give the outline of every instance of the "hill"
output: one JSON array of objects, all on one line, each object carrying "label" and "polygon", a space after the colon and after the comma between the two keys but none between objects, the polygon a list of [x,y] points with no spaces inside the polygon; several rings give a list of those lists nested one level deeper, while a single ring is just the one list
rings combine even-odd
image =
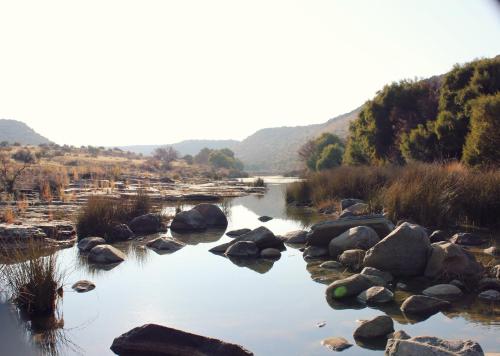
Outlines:
[{"label": "hill", "polygon": [[24,123],[19,121],[14,120],[0,119],[0,142],[6,141],[12,144],[16,143],[33,145],[46,144],[50,143],[51,141],[38,133]]}]

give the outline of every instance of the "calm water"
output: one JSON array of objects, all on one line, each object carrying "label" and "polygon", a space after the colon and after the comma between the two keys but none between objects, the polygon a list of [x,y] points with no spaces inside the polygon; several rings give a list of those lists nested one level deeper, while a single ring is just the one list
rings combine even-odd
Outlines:
[{"label": "calm water", "polygon": [[[243,345],[257,355],[329,355],[333,352],[321,346],[321,339],[333,336],[342,336],[355,344],[352,335],[358,320],[371,318],[385,312],[371,308],[355,309],[340,305],[331,307],[324,298],[326,285],[314,280],[330,281],[339,275],[321,272],[316,263],[307,264],[298,250],[288,247],[278,262],[239,266],[222,257],[207,251],[214,246],[230,240],[220,231],[209,233],[173,236],[189,245],[173,254],[161,255],[140,247],[144,242],[139,241],[117,246],[127,252],[127,260],[111,270],[96,269],[88,266],[76,248],[60,251],[61,264],[71,272],[67,279],[60,314],[63,319],[66,337],[81,349],[62,348],[60,354],[113,355],[109,348],[114,338],[126,331],[146,323],[157,323]],[[434,335],[446,338],[470,338],[478,341],[487,352],[500,351],[500,323],[498,311],[486,304],[476,303],[471,307],[437,315],[417,324],[408,324],[397,311],[397,306],[385,310],[395,319],[395,330],[403,329],[411,335]],[[269,184],[269,192],[264,197],[250,196],[234,199],[223,206],[229,213],[229,230],[241,228],[253,228],[264,225],[277,234],[304,228],[317,218],[303,210],[286,210],[283,194],[285,185],[280,183]],[[71,284],[81,279],[88,279],[96,283],[97,288],[89,293],[77,294],[70,289]],[[341,354],[348,355],[383,354],[356,345]],[[256,219],[263,214],[275,218],[264,224]],[[326,322],[326,326],[318,329],[317,322]]]}]

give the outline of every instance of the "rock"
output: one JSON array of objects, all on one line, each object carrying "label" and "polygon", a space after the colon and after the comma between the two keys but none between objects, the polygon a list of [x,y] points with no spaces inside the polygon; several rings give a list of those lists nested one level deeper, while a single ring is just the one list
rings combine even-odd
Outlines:
[{"label": "rock", "polygon": [[500,256],[500,248],[499,250],[496,246],[492,246],[483,250],[484,253],[487,254],[494,256]]},{"label": "rock", "polygon": [[449,302],[437,298],[421,295],[413,295],[408,298],[402,303],[401,307],[401,311],[408,314],[419,315],[431,315],[440,311],[450,306]]},{"label": "rock", "polygon": [[334,261],[328,261],[321,263],[319,267],[321,268],[328,269],[336,269],[343,268],[343,266],[340,262]]},{"label": "rock", "polygon": [[25,242],[34,239],[43,239],[47,237],[46,233],[40,228],[30,225],[20,225],[0,223],[0,241],[7,243]]},{"label": "rock", "polygon": [[381,271],[375,268],[371,267],[365,267],[360,273],[365,275],[369,275],[378,277],[382,279],[387,283],[388,283],[392,282],[393,278],[391,274],[387,272]]},{"label": "rock", "polygon": [[366,290],[362,292],[357,296],[357,300],[363,303],[368,304],[375,304],[386,303],[390,302],[394,300],[394,296],[392,292],[386,288],[381,286],[374,286],[376,287],[371,287]]},{"label": "rock", "polygon": [[458,245],[447,242],[437,243],[431,245],[431,253],[424,272],[424,275],[428,278],[436,280],[451,280],[455,278],[460,278],[475,279],[483,273],[483,267],[478,263],[473,255]]},{"label": "rock", "polygon": [[76,235],[76,231],[73,223],[69,221],[56,220],[56,221],[37,223],[33,226],[42,230],[46,234],[48,238],[59,240],[65,240],[72,239]]},{"label": "rock", "polygon": [[500,291],[500,280],[495,278],[482,278],[478,283],[477,289],[480,291],[491,289],[495,290]]},{"label": "rock", "polygon": [[380,241],[380,240],[376,232],[371,228],[367,226],[356,226],[358,227],[353,227],[336,237],[331,240],[329,244],[329,252],[331,256],[335,258],[345,250],[358,249],[366,250],[372,247]]},{"label": "rock", "polygon": [[488,290],[481,292],[478,296],[478,298],[482,300],[489,301],[499,302],[500,300],[500,292],[496,290]]},{"label": "rock", "polygon": [[94,289],[95,289],[95,284],[90,281],[86,280],[80,280],[72,285],[72,289],[79,293],[89,292],[90,291]]},{"label": "rock", "polygon": [[439,230],[435,230],[434,233],[433,231],[429,237],[430,242],[433,243],[444,241],[446,241],[448,236],[448,235],[445,231]]},{"label": "rock", "polygon": [[344,210],[339,214],[338,219],[346,219],[354,217],[355,215],[351,212],[347,210]]},{"label": "rock", "polygon": [[242,229],[229,231],[230,232],[226,232],[226,235],[230,237],[237,237],[245,234],[251,231],[251,229],[245,228]]},{"label": "rock", "polygon": [[129,224],[130,229],[136,234],[151,234],[160,231],[161,227],[161,220],[158,214],[149,213],[133,218]]},{"label": "rock", "polygon": [[78,242],[77,246],[80,251],[87,252],[91,250],[94,247],[98,245],[102,245],[106,244],[106,242],[104,238],[98,237],[88,237],[83,239]]},{"label": "rock", "polygon": [[199,212],[203,217],[205,221],[207,227],[218,227],[223,228],[227,227],[228,223],[226,216],[222,210],[216,205],[207,203],[203,203],[195,206],[193,209]]},{"label": "rock", "polygon": [[114,339],[111,349],[115,354],[125,356],[125,355],[144,356],[154,355],[155,356],[191,356],[195,355],[206,356],[250,356],[254,354],[238,345],[227,343],[223,341],[202,336],[167,327],[154,324],[147,324],[140,327],[135,328],[124,334]]},{"label": "rock", "polygon": [[356,249],[352,250],[347,250],[342,253],[339,257],[339,262],[348,267],[356,271],[360,269],[362,265],[365,254],[365,251],[361,249]]},{"label": "rock", "polygon": [[172,231],[179,232],[185,232],[202,231],[206,230],[207,226],[205,218],[201,214],[198,210],[192,209],[188,211],[183,211],[175,215],[170,227]]},{"label": "rock", "polygon": [[110,245],[102,244],[103,245],[98,245],[92,248],[89,253],[88,258],[90,262],[105,264],[109,264],[121,262],[125,260],[125,255],[121,251]]},{"label": "rock", "polygon": [[262,216],[257,219],[262,222],[266,222],[271,220],[274,218],[267,216]]},{"label": "rock", "polygon": [[321,344],[327,348],[333,351],[337,351],[339,352],[344,350],[352,346],[345,338],[341,337],[331,337],[326,339],[322,340]]},{"label": "rock", "polygon": [[265,249],[264,249],[260,252],[260,256],[263,258],[274,259],[278,259],[281,257],[281,253],[280,250],[273,248],[267,248]]},{"label": "rock", "polygon": [[388,335],[388,339],[397,339],[406,340],[411,338],[411,336],[404,331],[403,330],[399,330],[392,333],[393,334]]},{"label": "rock", "polygon": [[466,287],[463,282],[462,282],[459,280],[455,279],[451,281],[450,280],[449,284],[453,285],[460,289],[461,290],[467,289],[466,288]]},{"label": "rock", "polygon": [[359,294],[367,289],[376,285],[371,279],[364,275],[356,274],[349,277],[342,279],[337,280],[332,283],[327,287],[326,291],[326,295],[328,299],[341,299],[359,295]]},{"label": "rock", "polygon": [[364,201],[359,199],[351,198],[345,198],[347,199],[342,199],[340,203],[341,205],[341,210],[344,210],[358,203],[364,203]]},{"label": "rock", "polygon": [[399,339],[393,338],[388,340],[386,347],[385,354],[387,356],[410,356],[414,355],[423,356],[484,356],[484,353],[480,345],[476,342],[468,340],[465,341],[461,340],[444,340],[436,337],[424,336],[421,336],[408,339]]},{"label": "rock", "polygon": [[369,209],[369,205],[368,204],[359,202],[360,203],[356,203],[344,209],[343,208],[343,212],[349,212],[355,215],[359,215],[363,214],[368,213]]},{"label": "rock", "polygon": [[408,291],[409,289],[408,285],[404,283],[400,282],[399,282],[396,284],[396,288],[403,291]]},{"label": "rock", "polygon": [[491,272],[494,277],[498,279],[500,279],[500,264],[498,265],[494,265],[496,266],[492,267]]},{"label": "rock", "polygon": [[453,300],[459,298],[463,294],[461,290],[457,287],[451,284],[438,284],[425,289],[421,294],[428,296],[448,300]]},{"label": "rock", "polygon": [[251,258],[259,256],[259,249],[255,243],[250,241],[239,241],[229,246],[225,253],[227,256],[236,257]]},{"label": "rock", "polygon": [[308,241],[306,239],[307,235],[307,231],[303,230],[298,230],[296,231],[292,231],[285,234],[281,236],[282,241],[291,244],[304,244]]},{"label": "rock", "polygon": [[377,244],[367,251],[363,262],[364,266],[373,267],[383,271],[387,271],[396,276],[415,276],[423,274],[427,263],[427,258],[430,248],[430,244],[429,239],[424,229],[418,225],[407,223],[403,223]]},{"label": "rock", "polygon": [[317,246],[309,246],[304,250],[303,254],[303,258],[307,260],[311,259],[320,258],[328,256],[328,251],[326,248]]},{"label": "rock", "polygon": [[284,249],[284,245],[282,241],[274,235],[274,233],[265,227],[261,226],[251,231],[246,234],[240,236],[232,242],[239,241],[249,241],[253,242],[257,245],[259,249],[272,248]]},{"label": "rock", "polygon": [[223,244],[219,245],[218,245],[210,249],[209,251],[216,254],[221,254],[225,253],[225,251],[233,244],[230,242],[226,243]]},{"label": "rock", "polygon": [[386,336],[394,331],[394,325],[393,320],[388,316],[384,315],[382,316],[378,316],[368,321],[363,322],[354,332],[354,338],[366,339],[381,338],[385,338]]},{"label": "rock", "polygon": [[327,246],[333,238],[338,236],[353,227],[362,226],[368,226],[372,228],[377,232],[378,236],[385,236],[393,230],[394,226],[389,220],[380,215],[371,215],[367,216],[363,216],[353,217],[346,219],[326,221],[318,223],[312,226],[310,231],[307,236],[307,243],[310,245],[323,246]]},{"label": "rock", "polygon": [[450,238],[450,242],[457,244],[462,245],[474,246],[483,244],[485,241],[479,236],[475,234],[469,233],[457,233]]},{"label": "rock", "polygon": [[134,235],[133,231],[130,229],[128,225],[124,224],[118,224],[114,226],[113,227],[111,233],[110,239],[108,240],[113,241],[124,241],[129,239],[133,237]]},{"label": "rock", "polygon": [[160,251],[170,252],[174,252],[184,247],[185,245],[174,240],[161,237],[152,240],[147,243],[146,244],[147,247]]}]

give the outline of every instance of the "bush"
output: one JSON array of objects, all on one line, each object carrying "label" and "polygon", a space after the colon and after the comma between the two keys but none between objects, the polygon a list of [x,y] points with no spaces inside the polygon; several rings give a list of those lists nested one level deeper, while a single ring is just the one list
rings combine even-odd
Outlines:
[{"label": "bush", "polygon": [[310,174],[306,181],[290,184],[287,189],[287,202],[310,203],[319,206],[325,202],[347,198],[358,198],[367,201],[373,209],[381,211],[384,207],[394,221],[407,218],[428,226],[440,226],[445,227],[451,224],[470,224],[491,226],[498,223],[498,216],[500,216],[500,170],[496,169],[487,170],[471,169],[459,164],[431,164],[417,163],[404,166],[387,166],[375,167],[361,166],[357,167],[343,166],[332,170]]},{"label": "bush", "polygon": [[331,144],[327,146],[323,149],[319,158],[316,163],[316,170],[318,171],[322,170],[329,169],[340,166],[342,162],[342,157],[344,152],[342,146],[336,143],[335,144]]},{"label": "bush", "polygon": [[112,237],[112,230],[115,225],[124,223],[127,224],[135,217],[149,213],[152,209],[151,203],[149,197],[145,194],[139,193],[134,197],[127,200],[118,200],[110,198],[97,196],[89,198],[86,204],[82,207],[78,216],[76,225],[78,237],[80,239],[90,236],[97,236],[102,237],[109,241]]},{"label": "bush", "polygon": [[[323,133],[322,135],[305,143],[299,150],[300,159],[304,162],[308,169],[312,171],[318,170],[318,161],[323,160],[320,164],[321,169],[331,168],[340,164],[343,155],[344,143],[338,136],[330,133]],[[334,162],[340,162],[337,164]],[[341,152],[339,156],[339,151]]]},{"label": "bush", "polygon": [[252,186],[257,187],[265,187],[265,184],[264,179],[263,179],[259,177],[257,178],[253,181]]}]

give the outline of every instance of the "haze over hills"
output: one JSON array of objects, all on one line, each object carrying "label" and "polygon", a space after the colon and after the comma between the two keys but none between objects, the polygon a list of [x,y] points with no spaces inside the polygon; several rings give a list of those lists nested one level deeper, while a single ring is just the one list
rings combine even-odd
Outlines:
[{"label": "haze over hills", "polygon": [[43,136],[39,134],[27,125],[21,121],[4,119],[0,119],[0,142],[6,141],[12,144],[16,142],[25,145],[27,144],[32,145],[46,144],[51,142],[50,140]]}]

